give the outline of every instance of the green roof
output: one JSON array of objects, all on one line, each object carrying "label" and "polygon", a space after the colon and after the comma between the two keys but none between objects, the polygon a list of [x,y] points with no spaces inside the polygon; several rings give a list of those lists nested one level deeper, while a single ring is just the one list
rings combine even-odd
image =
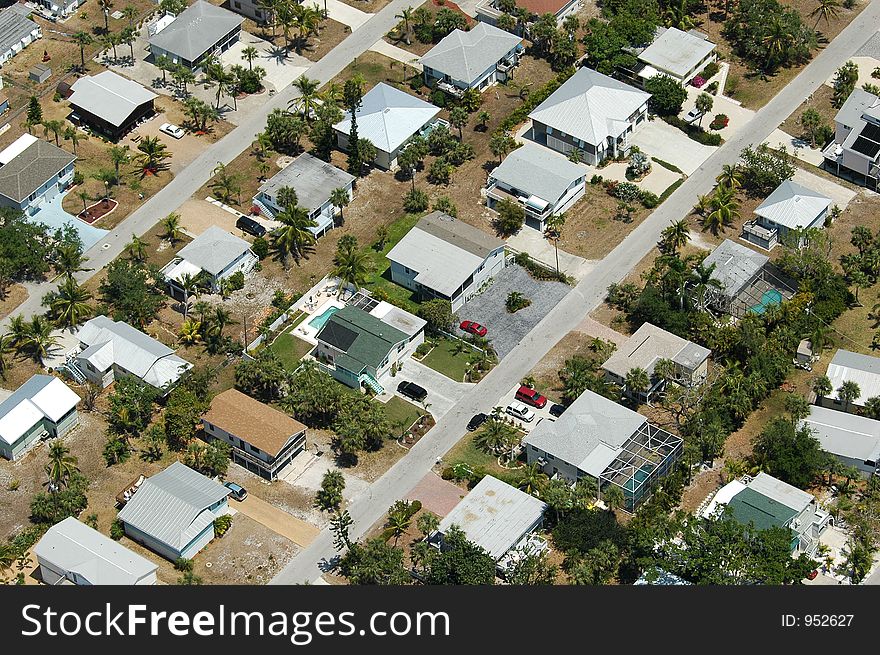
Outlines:
[{"label": "green roof", "polygon": [[408,340],[408,335],[358,308],[351,306],[346,306],[330,316],[318,334],[317,339],[324,342],[346,354],[336,358],[336,364],[359,375],[366,368],[378,369],[391,351],[398,344]]},{"label": "green roof", "polygon": [[759,530],[764,530],[773,527],[784,527],[797,515],[796,511],[752,489],[747,487],[734,496],[727,505],[732,512],[734,518],[745,526],[751,523]]}]

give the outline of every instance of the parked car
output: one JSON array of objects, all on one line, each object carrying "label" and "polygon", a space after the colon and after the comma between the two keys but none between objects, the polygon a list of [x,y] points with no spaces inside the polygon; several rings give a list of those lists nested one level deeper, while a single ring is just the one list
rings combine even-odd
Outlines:
[{"label": "parked car", "polygon": [[516,400],[522,401],[527,404],[540,409],[546,406],[547,398],[535,390],[525,385],[521,385],[515,395]]},{"label": "parked car", "polygon": [[164,123],[160,126],[159,131],[171,136],[176,139],[180,139],[185,135],[185,131],[180,127],[176,125],[169,123]]},{"label": "parked car", "polygon": [[244,500],[248,495],[247,490],[243,487],[233,482],[228,481],[223,484],[227,488],[231,491],[231,496],[236,500],[240,502]]},{"label": "parked car", "polygon": [[686,113],[684,120],[689,123],[692,123],[701,117],[704,113],[695,107],[690,110]]},{"label": "parked car", "polygon": [[476,335],[480,337],[485,337],[487,333],[487,328],[478,323],[468,320],[466,320],[461,322],[460,326],[459,326],[462,331],[470,333]]},{"label": "parked car", "polygon": [[399,383],[397,389],[398,393],[411,399],[420,402],[426,398],[428,393],[424,388],[412,382],[403,381]]},{"label": "parked car", "polygon": [[558,418],[565,412],[566,408],[565,406],[557,403],[553,403],[549,409],[549,413],[553,416]]},{"label": "parked car", "polygon": [[265,227],[254,219],[247,216],[241,215],[236,222],[236,227],[249,234],[255,237],[264,237],[267,231]]},{"label": "parked car", "polygon": [[530,422],[534,420],[536,416],[535,412],[521,402],[516,402],[516,401],[509,404],[506,408],[506,413],[525,422]]},{"label": "parked car", "polygon": [[484,423],[489,419],[488,415],[484,413],[478,413],[472,417],[467,425],[467,429],[470,431],[476,430]]},{"label": "parked car", "polygon": [[812,581],[813,580],[817,577],[818,577],[819,571],[817,570],[813,570],[807,575],[807,579]]}]

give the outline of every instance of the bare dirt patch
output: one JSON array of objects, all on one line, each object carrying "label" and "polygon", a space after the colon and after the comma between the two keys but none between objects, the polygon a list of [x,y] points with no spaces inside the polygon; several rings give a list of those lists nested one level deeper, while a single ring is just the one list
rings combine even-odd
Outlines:
[{"label": "bare dirt patch", "polygon": [[10,314],[22,303],[27,299],[29,294],[24,286],[16,283],[9,287],[5,297],[0,302],[0,319]]}]

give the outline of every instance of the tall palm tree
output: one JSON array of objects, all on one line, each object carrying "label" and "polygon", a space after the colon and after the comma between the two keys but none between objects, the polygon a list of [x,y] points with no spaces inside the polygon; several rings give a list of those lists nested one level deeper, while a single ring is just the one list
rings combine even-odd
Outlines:
[{"label": "tall palm tree", "polygon": [[70,478],[79,470],[77,465],[78,461],[76,457],[71,455],[68,447],[59,439],[54,439],[49,443],[48,454],[48,463],[45,468],[46,473],[49,481],[49,490],[56,493],[69,483]]},{"label": "tall palm tree", "polygon": [[56,271],[65,275],[72,275],[77,272],[89,270],[83,266],[87,258],[83,256],[81,249],[77,244],[66,243],[57,247],[54,263]]},{"label": "tall palm tree", "polygon": [[474,437],[474,445],[484,451],[494,455],[499,456],[508,451],[519,441],[516,430],[510,425],[502,420],[490,419],[480,428],[480,432]]},{"label": "tall palm tree", "polygon": [[715,263],[707,267],[702,264],[697,264],[690,273],[690,280],[694,285],[697,298],[696,302],[697,308],[701,311],[706,311],[707,304],[707,294],[710,290],[720,290],[722,286],[721,282],[713,276],[715,268]]},{"label": "tall palm tree", "polygon": [[332,274],[340,279],[340,296],[347,287],[353,287],[356,292],[365,281],[370,270],[371,260],[364,251],[355,248],[339,250],[334,257],[334,268]]},{"label": "tall palm tree", "polygon": [[664,250],[675,253],[682,249],[690,241],[690,231],[686,220],[683,219],[672,223],[661,232],[661,238]]},{"label": "tall palm tree", "polygon": [[59,138],[65,126],[63,121],[59,120],[43,120],[44,136],[48,137],[48,133],[51,131],[53,133],[56,144],[56,146],[60,146]]},{"label": "tall palm tree", "polygon": [[339,187],[332,190],[330,196],[330,201],[334,208],[338,209],[339,221],[340,225],[344,222],[343,213],[343,208],[349,205],[350,199],[348,188]]},{"label": "tall palm tree", "polygon": [[608,484],[602,492],[603,502],[612,510],[618,509],[623,507],[625,503],[625,497],[621,488],[614,484]]},{"label": "tall palm tree", "polygon": [[843,383],[836,393],[839,400],[846,403],[846,409],[848,412],[851,403],[860,397],[861,393],[859,385],[854,380],[848,380]]},{"label": "tall palm tree", "polygon": [[90,34],[84,31],[79,31],[72,36],[73,41],[79,46],[81,55],[81,70],[85,70],[86,67],[85,63],[84,52],[85,48],[91,45],[95,41]]},{"label": "tall palm tree", "polygon": [[275,217],[282,225],[273,232],[273,242],[286,267],[288,256],[292,256],[297,263],[307,250],[317,240],[308,227],[317,227],[317,223],[310,218],[307,210],[297,205],[288,207]]},{"label": "tall palm tree", "polygon": [[524,467],[518,486],[523,491],[531,495],[538,496],[549,480],[547,475],[543,471],[535,462]]},{"label": "tall palm tree", "polygon": [[119,179],[120,175],[120,165],[127,164],[131,161],[131,158],[129,146],[111,146],[109,150],[109,155],[114,167],[116,178]]},{"label": "tall palm tree", "polygon": [[77,152],[77,146],[79,142],[88,138],[85,134],[80,132],[75,126],[66,126],[63,132],[63,137],[67,142],[67,140],[71,141],[73,153],[75,156]]},{"label": "tall palm tree", "polygon": [[92,299],[92,294],[86,289],[79,285],[73,277],[68,275],[60,286],[50,304],[51,315],[59,327],[66,328],[77,326],[85,319],[91,316],[94,308],[87,302]]},{"label": "tall palm tree", "polygon": [[788,28],[778,16],[773,21],[769,30],[763,38],[762,42],[766,49],[768,55],[766,67],[768,71],[774,70],[791,44],[792,36]]},{"label": "tall palm tree", "polygon": [[249,66],[249,70],[253,70],[253,60],[257,58],[259,53],[255,47],[251,46],[246,46],[242,51],[241,59],[247,61]]},{"label": "tall palm tree", "polygon": [[300,112],[306,121],[310,121],[315,111],[319,97],[318,90],[320,86],[320,82],[301,75],[291,85],[298,91],[299,96],[290,101],[288,109]]},{"label": "tall palm tree", "polygon": [[394,18],[401,20],[404,24],[404,37],[407,45],[411,44],[410,34],[411,30],[410,22],[413,17],[414,8],[411,6],[406,7],[408,8],[402,9],[400,13],[395,15]]},{"label": "tall palm tree", "polygon": [[144,137],[138,144],[137,149],[141,154],[137,156],[137,161],[143,173],[156,173],[165,167],[167,160],[171,157],[165,144],[160,141],[158,137]]},{"label": "tall palm tree", "polygon": [[231,311],[228,310],[220,306],[215,306],[211,321],[216,328],[218,337],[222,337],[222,334],[226,326],[235,325],[238,323],[233,319]]},{"label": "tall palm tree", "polygon": [[647,392],[650,387],[650,379],[645,369],[638,367],[633,367],[627,374],[625,380],[625,385],[626,389],[637,401],[640,400],[640,395]]},{"label": "tall palm tree", "polygon": [[109,16],[112,8],[114,7],[113,0],[98,0],[98,6],[102,12],[105,24],[105,31],[109,31]]},{"label": "tall palm tree", "polygon": [[731,189],[725,186],[719,186],[712,197],[710,203],[711,212],[704,217],[701,222],[704,229],[708,229],[715,235],[722,231],[728,226],[730,226],[739,215],[738,210],[739,204],[735,197],[735,192]]},{"label": "tall palm tree", "polygon": [[125,248],[131,258],[142,263],[146,258],[146,241],[145,241],[136,235],[133,235],[130,242],[126,246]]},{"label": "tall palm tree", "polygon": [[131,4],[127,4],[122,10],[123,16],[128,19],[130,28],[134,28],[134,19],[138,17],[139,11],[135,6]]},{"label": "tall palm tree", "polygon": [[164,236],[172,245],[181,238],[182,232],[180,225],[181,216],[177,212],[172,212],[161,221],[164,231]]},{"label": "tall palm tree", "polygon": [[825,19],[827,27],[831,19],[836,19],[838,16],[838,10],[841,4],[836,0],[816,0],[818,4],[816,8],[810,13],[810,17],[816,17],[816,22],[813,29],[816,30],[821,19]]},{"label": "tall palm tree", "polygon": [[184,293],[183,309],[185,320],[188,316],[190,295],[196,292],[198,288],[198,281],[195,276],[189,273],[183,273],[178,280],[178,283]]},{"label": "tall palm tree", "polygon": [[39,315],[33,317],[27,327],[26,335],[23,342],[20,345],[31,353],[35,362],[40,362],[43,358],[48,356],[49,350],[57,344],[57,338],[51,335],[55,327],[47,320]]}]

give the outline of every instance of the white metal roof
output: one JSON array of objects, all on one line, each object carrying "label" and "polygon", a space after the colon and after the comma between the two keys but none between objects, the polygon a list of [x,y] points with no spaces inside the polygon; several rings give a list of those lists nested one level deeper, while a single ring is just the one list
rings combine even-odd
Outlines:
[{"label": "white metal roof", "polygon": [[216,45],[219,40],[244,22],[244,18],[228,10],[201,0],[197,0],[182,12],[169,24],[156,34],[149,38],[149,44],[195,63],[201,56]]},{"label": "white metal roof", "polygon": [[158,566],[141,556],[72,517],[68,517],[50,528],[34,547],[34,553],[40,562],[48,563],[53,568],[62,572],[78,573],[92,585],[133,585],[157,571]]},{"label": "white metal roof", "polygon": [[467,32],[456,28],[421,58],[420,63],[452,78],[470,85],[476,82],[478,78],[516,48],[522,41],[522,37],[516,36],[484,22],[479,22]]},{"label": "white metal roof", "polygon": [[832,201],[829,197],[790,180],[786,180],[781,184],[753,212],[776,224],[795,229],[808,227],[817,219],[819,215],[829,207]]},{"label": "white metal roof", "polygon": [[543,501],[487,474],[455,507],[440,523],[438,531],[444,533],[454,525],[460,527],[470,541],[488,552],[497,562],[539,523],[547,506]]},{"label": "white metal roof", "polygon": [[244,254],[250,250],[250,244],[246,241],[217,226],[212,225],[178,252],[178,256],[211,275],[217,275]]},{"label": "white metal roof", "polygon": [[830,397],[836,397],[837,390],[847,381],[854,381],[859,386],[860,396],[852,402],[857,405],[863,405],[867,399],[880,395],[880,359],[870,356],[839,349],[835,354],[827,370],[826,374],[831,382],[832,390]]},{"label": "white metal roof", "polygon": [[761,472],[748,483],[748,488],[797,512],[801,512],[814,501],[814,497],[810,494],[764,472]]},{"label": "white metal roof", "polygon": [[736,495],[746,488],[745,484],[739,480],[735,479],[728,483],[719,490],[711,500],[701,514],[705,518],[713,518],[722,507],[727,505]]},{"label": "white metal roof", "polygon": [[580,69],[533,111],[528,117],[534,120],[593,145],[604,143],[610,137],[616,138],[628,128],[630,116],[639,110],[650,98],[650,94],[586,67]]},{"label": "white metal roof", "polygon": [[712,42],[676,28],[671,27],[666,29],[646,48],[638,55],[638,59],[662,71],[668,72],[679,78],[683,78],[710,54],[716,46]]},{"label": "white metal roof", "polygon": [[492,170],[489,179],[498,181],[521,192],[541,199],[549,203],[556,204],[574,182],[586,176],[588,168],[569,161],[566,157],[539,145],[529,142],[510,153],[499,166]]},{"label": "white metal roof", "polygon": [[108,70],[95,75],[80,78],[71,85],[72,94],[69,99],[71,104],[99,117],[118,127],[141,105],[159,96],[137,83]]},{"label": "white metal roof", "polygon": [[[440,112],[440,108],[384,83],[379,83],[363,96],[362,103],[357,113],[358,137],[367,139],[381,151],[392,153],[429,122]],[[334,129],[348,135],[351,128],[351,115],[347,111],[342,121],[334,125]]]},{"label": "white metal roof", "polygon": [[802,422],[810,428],[824,450],[831,454],[864,462],[880,463],[880,421],[815,405],[810,407],[810,416]]},{"label": "white metal roof", "polygon": [[80,399],[64,382],[54,376],[37,374],[33,376],[0,404],[0,438],[12,445],[46,416],[51,422],[57,422],[79,403]]}]

